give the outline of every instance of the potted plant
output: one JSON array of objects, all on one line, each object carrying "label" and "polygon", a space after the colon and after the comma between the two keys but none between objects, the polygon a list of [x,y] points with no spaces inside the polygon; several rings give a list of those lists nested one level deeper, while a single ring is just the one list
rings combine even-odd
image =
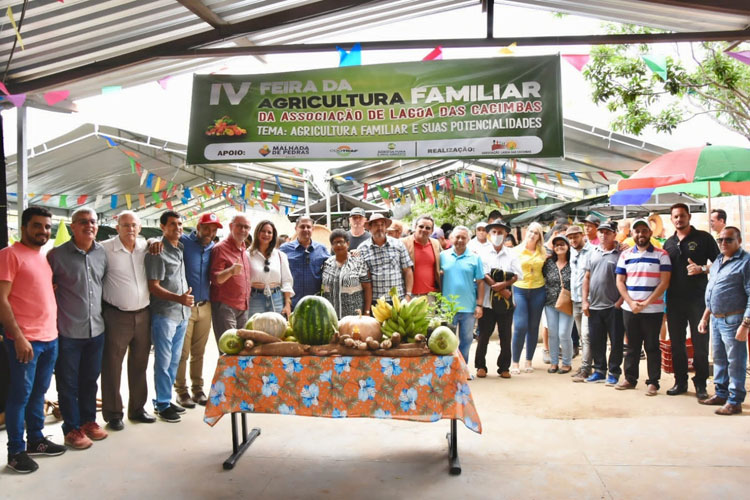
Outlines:
[{"label": "potted plant", "polygon": [[455,333],[456,328],[453,324],[453,319],[458,311],[458,295],[445,296],[439,292],[430,292],[430,296],[434,297],[434,302],[430,305],[428,314],[430,318],[430,322],[428,326],[427,335],[429,337],[433,330],[439,326],[445,326],[451,329]]}]

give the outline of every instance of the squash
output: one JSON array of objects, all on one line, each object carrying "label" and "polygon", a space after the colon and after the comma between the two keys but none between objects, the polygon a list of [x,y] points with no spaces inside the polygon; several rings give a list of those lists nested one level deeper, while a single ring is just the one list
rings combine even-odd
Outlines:
[{"label": "squash", "polygon": [[378,342],[382,339],[381,325],[375,318],[368,316],[362,316],[361,314],[357,316],[353,315],[343,317],[339,322],[339,335],[347,334],[356,340],[365,340],[369,337]]},{"label": "squash", "polygon": [[270,334],[277,338],[281,339],[287,331],[287,321],[281,314],[273,312],[266,312],[264,313],[256,313],[249,319],[245,329],[249,329],[261,331]]}]

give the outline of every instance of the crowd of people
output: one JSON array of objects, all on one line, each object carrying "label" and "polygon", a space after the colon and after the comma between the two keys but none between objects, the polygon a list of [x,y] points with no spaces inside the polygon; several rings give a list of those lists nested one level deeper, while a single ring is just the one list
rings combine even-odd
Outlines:
[{"label": "crowd of people", "polygon": [[[494,331],[499,337],[498,375],[505,379],[534,371],[533,360],[540,330],[544,332],[544,356],[550,374],[571,374],[574,382],[605,383],[621,391],[637,387],[642,350],[647,358],[646,396],[657,395],[661,373],[660,331],[667,326],[676,381],[666,394],[679,395],[688,391],[687,329],[694,345],[695,392],[701,404],[720,406],[715,412],[724,416],[741,412],[744,399],[748,332],[750,328],[750,255],[741,248],[741,230],[726,224],[726,213],[711,214],[719,238],[691,226],[688,206],[676,203],[669,212],[676,232],[661,245],[646,219],[633,220],[626,234],[618,235],[617,222],[589,215],[581,227],[562,218],[548,232],[538,223],[529,224],[519,245],[498,210],[475,226],[438,227],[431,215],[416,216],[411,228],[380,213],[368,215],[360,207],[350,211],[349,230],[337,229],[330,232],[330,248],[312,239],[313,219],[302,216],[296,221],[294,238],[284,242],[271,220],[255,222],[252,239],[250,219],[239,213],[230,220],[227,237],[219,241],[216,232],[224,227],[214,213],[203,213],[193,231],[184,235],[181,216],[172,210],[160,214],[161,239],[143,240],[139,216],[130,210],[118,214],[114,238],[97,243],[97,212],[84,207],[72,213],[72,240],[44,254],[41,250],[51,236],[52,214],[42,207],[30,207],[22,213],[21,241],[0,251],[0,319],[10,375],[5,414],[8,442],[8,467],[24,474],[38,469],[33,455],[61,455],[67,448],[86,449],[109,434],[96,421],[98,381],[101,376],[101,413],[109,431],[123,431],[125,415],[133,423],[180,422],[185,409],[207,404],[203,378],[203,356],[212,328],[216,339],[227,329],[243,327],[252,314],[273,311],[288,317],[301,297],[320,293],[332,303],[339,317],[369,313],[375,300],[395,294],[407,301],[422,295],[434,300],[436,291],[453,302],[460,353],[468,364],[474,336],[478,338],[474,359],[476,377],[488,376],[487,346]],[[65,447],[44,436],[45,396],[54,373]],[[154,354],[154,416],[146,410],[148,387],[146,371],[152,345]],[[122,365],[127,354],[128,394],[127,415],[120,392]],[[709,338],[712,342],[715,395],[707,394]],[[581,348],[581,366],[573,372],[573,359]]]}]

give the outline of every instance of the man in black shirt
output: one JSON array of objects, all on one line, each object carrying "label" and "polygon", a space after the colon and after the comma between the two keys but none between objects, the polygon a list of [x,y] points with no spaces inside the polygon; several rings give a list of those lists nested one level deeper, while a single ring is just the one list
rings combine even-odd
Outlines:
[{"label": "man in black shirt", "polygon": [[669,254],[672,265],[672,275],[667,294],[667,318],[675,379],[675,385],[667,391],[667,395],[677,395],[687,392],[688,365],[686,345],[686,331],[689,324],[693,344],[695,375],[693,379],[698,400],[704,399],[708,396],[706,390],[706,381],[708,377],[708,355],[709,335],[698,332],[698,325],[705,309],[704,297],[708,279],[708,261],[714,261],[719,254],[719,248],[713,237],[707,232],[699,230],[690,225],[691,214],[685,204],[679,203],[672,206],[670,212],[672,222],[676,229],[674,235],[665,241],[664,248]]}]

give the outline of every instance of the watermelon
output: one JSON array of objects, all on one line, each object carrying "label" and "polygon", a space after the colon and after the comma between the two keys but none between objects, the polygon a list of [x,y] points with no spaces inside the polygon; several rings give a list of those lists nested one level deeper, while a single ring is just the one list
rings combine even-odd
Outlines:
[{"label": "watermelon", "polygon": [[318,296],[305,296],[296,304],[290,323],[294,336],[301,344],[318,345],[328,344],[333,334],[338,328],[338,321],[335,310],[330,302],[325,298]]}]

